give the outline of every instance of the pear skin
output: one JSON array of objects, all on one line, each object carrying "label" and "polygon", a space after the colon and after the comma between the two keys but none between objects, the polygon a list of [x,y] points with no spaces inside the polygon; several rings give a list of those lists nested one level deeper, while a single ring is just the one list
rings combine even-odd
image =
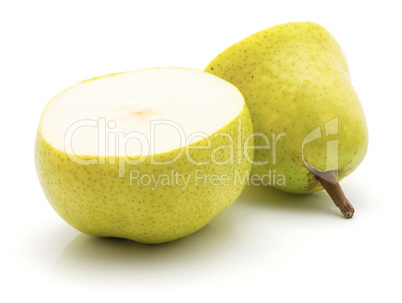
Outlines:
[{"label": "pear skin", "polygon": [[293,193],[311,193],[325,188],[346,217],[352,217],[354,210],[342,191],[338,182],[357,168],[365,156],[368,145],[368,131],[362,107],[351,83],[348,66],[344,55],[337,41],[324,27],[312,22],[294,22],[275,26],[252,35],[231,46],[220,54],[204,70],[228,81],[236,86],[244,96],[253,121],[254,132],[259,133],[255,137],[255,155],[253,173],[263,177],[269,173],[284,177],[284,182],[268,184],[278,189]]}]

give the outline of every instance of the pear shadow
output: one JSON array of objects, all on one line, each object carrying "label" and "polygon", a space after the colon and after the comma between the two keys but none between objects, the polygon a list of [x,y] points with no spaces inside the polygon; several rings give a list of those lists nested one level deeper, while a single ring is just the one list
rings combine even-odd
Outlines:
[{"label": "pear shadow", "polygon": [[48,280],[56,286],[71,287],[76,288],[83,284],[87,288],[98,288],[103,285],[108,286],[112,285],[127,289],[130,285],[145,288],[155,285],[161,285],[176,281],[183,281],[183,277],[178,274],[187,272],[195,275],[202,276],[211,263],[215,263],[220,259],[224,260],[226,253],[230,248],[230,242],[232,231],[229,229],[215,228],[213,222],[193,234],[175,241],[159,244],[144,244],[124,239],[95,237],[81,233],[69,242],[57,258],[51,270]]},{"label": "pear shadow", "polygon": [[249,205],[267,212],[275,212],[276,214],[305,216],[308,215],[319,215],[332,216],[344,218],[344,217],[325,191],[307,194],[294,194],[282,191],[271,187],[263,186],[247,186],[239,198],[239,202],[245,205]]}]

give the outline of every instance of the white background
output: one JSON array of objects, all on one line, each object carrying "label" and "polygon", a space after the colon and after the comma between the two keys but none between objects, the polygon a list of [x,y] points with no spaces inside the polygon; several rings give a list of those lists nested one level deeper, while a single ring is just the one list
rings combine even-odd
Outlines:
[{"label": "white background", "polygon": [[[1,46],[0,50],[1,152],[1,227],[0,274],[2,279],[0,301],[40,300],[108,302],[126,297],[136,302],[155,301],[235,301],[257,299],[273,302],[360,302],[370,299],[383,302],[401,302],[402,263],[401,234],[402,229],[401,168],[401,36],[402,25],[398,1],[180,1],[3,1],[0,7]],[[41,190],[34,168],[33,147],[36,130],[43,107],[55,94],[81,80],[109,73],[159,66],[178,66],[202,69],[220,52],[232,44],[262,29],[290,21],[314,21],[326,27],[340,43],[348,59],[353,83],[365,111],[370,135],[369,153],[359,168],[340,183],[357,211],[353,219],[344,219],[324,192],[311,195],[296,196],[269,189],[247,189],[235,204],[200,231],[186,238],[162,245],[150,246],[127,241],[95,238],[80,233],[63,221],[49,205]]]}]

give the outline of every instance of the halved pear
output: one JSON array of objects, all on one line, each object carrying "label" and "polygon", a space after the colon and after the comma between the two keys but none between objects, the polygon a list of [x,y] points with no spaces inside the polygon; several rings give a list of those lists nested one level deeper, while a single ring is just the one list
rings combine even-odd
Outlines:
[{"label": "halved pear", "polygon": [[52,99],[45,108],[40,121],[35,148],[36,167],[42,188],[51,205],[64,220],[80,231],[96,236],[125,238],[144,243],[162,243],[186,236],[200,229],[234,202],[244,188],[253,157],[252,121],[242,95],[234,85],[206,72],[182,68],[154,68],[143,70],[109,75],[84,81],[64,91]]}]

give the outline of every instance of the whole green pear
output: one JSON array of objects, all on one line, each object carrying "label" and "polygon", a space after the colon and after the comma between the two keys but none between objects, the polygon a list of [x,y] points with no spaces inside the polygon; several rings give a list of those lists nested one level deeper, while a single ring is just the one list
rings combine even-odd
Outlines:
[{"label": "whole green pear", "polygon": [[[252,118],[255,135],[255,155],[253,173],[261,177],[270,174],[270,185],[278,189],[293,193],[311,193],[325,188],[346,217],[353,217],[354,210],[344,195],[339,185],[338,181],[351,173],[361,162],[366,154],[368,143],[368,132],[362,107],[351,83],[347,62],[339,45],[332,35],[323,26],[310,22],[294,22],[275,26],[252,35],[231,46],[220,54],[204,70],[233,83],[243,93]],[[280,178],[281,182],[273,182],[272,174]]]}]

